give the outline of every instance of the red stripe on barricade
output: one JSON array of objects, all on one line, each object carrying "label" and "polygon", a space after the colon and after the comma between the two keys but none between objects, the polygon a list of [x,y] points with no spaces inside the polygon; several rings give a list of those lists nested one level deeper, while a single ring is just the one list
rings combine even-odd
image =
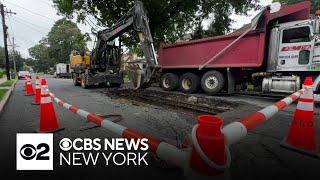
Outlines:
[{"label": "red stripe on barricade", "polygon": [[72,112],[76,113],[78,110],[78,108],[74,106],[70,106],[69,110]]},{"label": "red stripe on barricade", "polygon": [[129,139],[133,138],[133,139],[137,140],[139,138],[147,138],[148,140],[147,144],[149,145],[149,151],[155,154],[157,154],[157,152],[156,152],[158,147],[161,142],[161,141],[158,140],[147,136],[143,134],[133,130],[127,128],[127,129],[124,130],[122,136]]},{"label": "red stripe on barricade", "polygon": [[260,112],[257,112],[247,117],[240,120],[240,124],[241,122],[246,128],[248,132],[255,128],[257,126],[262,123],[266,120],[266,118],[264,114]]},{"label": "red stripe on barricade", "polygon": [[50,97],[50,95],[48,94],[41,94],[41,97]]},{"label": "red stripe on barricade", "polygon": [[[188,158],[184,155],[178,155],[175,153],[182,153],[187,154],[186,152],[182,151],[181,152],[178,148],[171,145],[167,143],[150,137],[143,134],[127,128],[115,123],[111,121],[110,120],[111,127],[112,125],[114,129],[115,128],[116,132],[122,132],[122,137],[125,138],[138,140],[136,139],[140,138],[144,138],[148,139],[148,143],[149,147],[148,151],[152,153],[157,155],[160,158],[164,160],[169,162],[170,164],[174,164],[180,167],[185,168],[185,165],[188,160]],[[75,106],[71,105],[70,106],[69,108],[64,107],[72,112],[77,113],[81,116],[86,115],[86,119],[97,124],[101,126],[101,125],[103,121],[107,121],[105,117],[101,117],[93,114],[91,114]],[[164,146],[163,149],[158,149],[160,143],[168,144],[166,145],[168,146]],[[171,149],[172,151],[173,149],[173,154],[166,152]],[[61,99],[58,103],[64,104],[65,103]],[[161,150],[166,151],[160,153],[159,150]],[[51,93],[51,97],[55,95]],[[177,158],[181,158],[177,160],[174,159]],[[49,88],[45,90],[49,91]],[[82,110],[79,113],[78,110]]]},{"label": "red stripe on barricade", "polygon": [[313,103],[314,101],[314,99],[309,99],[303,98],[299,98],[299,101],[302,102],[309,102]]},{"label": "red stripe on barricade", "polygon": [[279,101],[274,104],[279,110],[279,111],[284,109],[287,105],[287,103],[283,101]]},{"label": "red stripe on barricade", "polygon": [[87,117],[87,119],[99,125],[100,127],[101,125],[101,124],[104,119],[104,118],[91,114],[90,113]]},{"label": "red stripe on barricade", "polygon": [[294,101],[295,100],[298,98],[295,94],[291,94],[289,97]]},{"label": "red stripe on barricade", "polygon": [[65,102],[61,100],[57,103],[61,106],[63,106],[63,105]]}]

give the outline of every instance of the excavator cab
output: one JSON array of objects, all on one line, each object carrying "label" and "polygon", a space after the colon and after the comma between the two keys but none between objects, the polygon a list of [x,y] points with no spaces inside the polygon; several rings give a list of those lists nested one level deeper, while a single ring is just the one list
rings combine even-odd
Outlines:
[{"label": "excavator cab", "polygon": [[114,25],[107,29],[98,32],[97,37],[97,42],[92,52],[92,66],[101,72],[104,71],[113,70],[114,67],[120,69],[121,55],[121,42],[119,47],[114,46],[114,40],[122,35],[127,32],[131,30],[135,31],[138,35],[140,40],[140,44],[143,50],[144,54],[144,58],[133,62],[129,62],[127,65],[126,71],[129,77],[132,81],[135,89],[147,87],[150,85],[152,77],[158,67],[158,63],[153,43],[153,39],[150,31],[148,19],[142,3],[141,1],[136,1],[134,7],[132,8],[117,21]]}]

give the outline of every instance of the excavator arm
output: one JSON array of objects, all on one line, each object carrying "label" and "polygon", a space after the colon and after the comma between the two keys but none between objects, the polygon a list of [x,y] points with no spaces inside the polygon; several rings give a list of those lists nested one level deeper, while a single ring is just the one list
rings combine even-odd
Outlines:
[{"label": "excavator arm", "polygon": [[92,51],[92,55],[91,60],[92,66],[100,71],[105,71],[110,63],[109,55],[111,52],[112,47],[114,47],[114,40],[118,37],[131,30],[135,31],[138,35],[144,54],[145,59],[133,62],[129,62],[126,68],[127,73],[132,81],[135,89],[146,87],[150,82],[153,75],[158,66],[158,63],[149,26],[148,19],[145,12],[142,1],[136,1],[134,6],[113,25],[109,28],[98,32],[97,35],[97,40],[94,48]]}]

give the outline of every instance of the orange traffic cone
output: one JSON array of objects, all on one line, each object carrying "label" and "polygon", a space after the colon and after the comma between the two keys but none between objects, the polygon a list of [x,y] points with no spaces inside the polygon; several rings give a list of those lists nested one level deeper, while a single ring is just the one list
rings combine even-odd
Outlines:
[{"label": "orange traffic cone", "polygon": [[[60,128],[59,127],[58,121],[57,119],[51,98],[48,92],[43,88],[41,88],[41,92],[40,111],[40,127],[38,131],[36,131],[41,133],[52,132],[56,132],[64,129]],[[41,85],[42,86],[46,87],[46,80],[42,78]]]},{"label": "orange traffic cone", "polygon": [[307,77],[304,82],[303,86],[309,88],[300,96],[298,104],[296,110],[294,114],[294,118],[290,128],[288,136],[284,140],[281,145],[282,146],[289,149],[302,153],[312,156],[319,157],[318,150],[316,143],[316,130],[314,118],[314,98],[312,86],[313,82],[311,77]]},{"label": "orange traffic cone", "polygon": [[29,76],[27,76],[26,87],[25,85],[26,93],[25,95],[28,96],[34,95],[34,91],[32,86],[31,81]]},{"label": "orange traffic cone", "polygon": [[36,93],[35,95],[34,102],[31,104],[36,105],[40,105],[41,91],[40,83],[39,76],[36,76],[36,91],[35,89]]}]

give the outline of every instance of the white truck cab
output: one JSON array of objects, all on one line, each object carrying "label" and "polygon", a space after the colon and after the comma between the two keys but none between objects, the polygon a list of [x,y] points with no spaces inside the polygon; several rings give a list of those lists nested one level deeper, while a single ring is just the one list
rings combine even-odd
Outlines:
[{"label": "white truck cab", "polygon": [[[314,83],[314,91],[319,90],[320,84],[320,37],[319,33],[320,25],[320,14],[317,14],[314,19],[295,21],[275,25],[271,31],[269,45],[269,52],[267,66],[267,72],[280,74],[281,78],[275,76],[267,77],[263,85],[263,91],[268,92],[276,91],[277,92],[292,92],[300,88],[301,84],[300,78],[303,78],[307,76],[312,76],[315,78]],[[273,85],[279,87],[272,89]]]}]

